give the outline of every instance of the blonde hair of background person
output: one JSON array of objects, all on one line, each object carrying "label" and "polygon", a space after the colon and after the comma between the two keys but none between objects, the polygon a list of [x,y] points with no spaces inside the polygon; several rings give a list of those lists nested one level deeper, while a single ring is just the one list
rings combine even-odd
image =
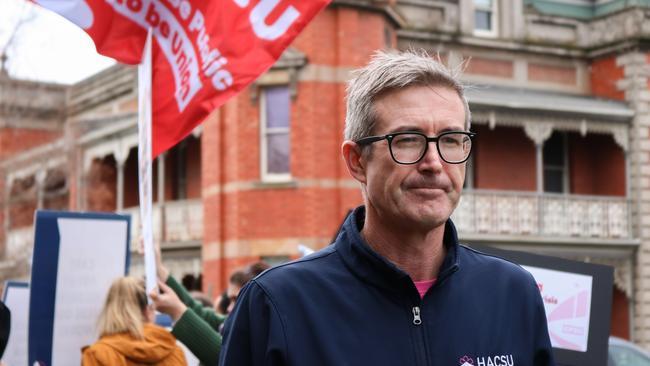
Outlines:
[{"label": "blonde hair of background person", "polygon": [[146,293],[143,281],[132,277],[122,277],[113,282],[107,296],[106,301],[98,320],[98,328],[100,337],[118,333],[127,332],[137,339],[144,339],[144,335],[143,331],[145,320],[151,322],[153,321],[155,314],[152,309],[148,307]]},{"label": "blonde hair of background person", "polygon": [[113,282],[108,292],[105,303],[98,319],[97,327],[100,339],[91,346],[83,348],[82,366],[116,365],[125,366],[132,366],[144,364],[162,366],[182,366],[187,365],[183,351],[176,343],[176,338],[167,330],[153,323],[155,314],[152,306],[148,305],[144,281],[133,277],[120,277]]}]

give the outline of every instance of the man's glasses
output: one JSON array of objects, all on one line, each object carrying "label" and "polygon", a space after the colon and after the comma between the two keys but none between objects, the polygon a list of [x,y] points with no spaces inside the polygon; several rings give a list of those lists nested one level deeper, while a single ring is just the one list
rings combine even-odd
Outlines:
[{"label": "man's glasses", "polygon": [[386,139],[388,143],[389,150],[394,161],[400,164],[416,164],[424,157],[428,150],[429,142],[435,142],[439,155],[444,162],[452,164],[459,164],[465,162],[469,157],[472,147],[472,140],[477,133],[461,131],[454,131],[444,132],[435,137],[429,137],[422,133],[408,131],[394,133],[381,136],[372,136],[363,138],[356,141],[356,143],[362,146]]}]

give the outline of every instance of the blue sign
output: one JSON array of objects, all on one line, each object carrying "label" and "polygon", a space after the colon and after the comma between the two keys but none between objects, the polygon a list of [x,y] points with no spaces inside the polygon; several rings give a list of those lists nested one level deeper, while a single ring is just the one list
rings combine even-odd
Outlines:
[{"label": "blue sign", "polygon": [[77,365],[81,363],[81,347],[94,343],[97,338],[95,325],[111,283],[116,278],[124,275],[128,272],[129,259],[130,216],[106,213],[82,213],[51,211],[36,211],[29,313],[29,340],[28,345],[29,365],[37,364],[51,366]]}]

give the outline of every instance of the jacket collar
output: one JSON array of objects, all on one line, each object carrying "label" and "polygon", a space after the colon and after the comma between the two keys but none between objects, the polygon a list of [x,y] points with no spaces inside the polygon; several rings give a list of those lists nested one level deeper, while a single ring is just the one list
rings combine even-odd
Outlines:
[{"label": "jacket collar", "polygon": [[[369,282],[376,286],[398,292],[411,291],[415,288],[409,275],[372,249],[367,243],[360,233],[365,221],[365,206],[358,206],[346,219],[336,241],[335,246],[349,270],[364,281]],[[459,268],[458,248],[459,244],[455,227],[449,218],[445,225],[445,230],[443,242],[447,249],[447,253],[438,275],[437,283],[440,283]]]}]

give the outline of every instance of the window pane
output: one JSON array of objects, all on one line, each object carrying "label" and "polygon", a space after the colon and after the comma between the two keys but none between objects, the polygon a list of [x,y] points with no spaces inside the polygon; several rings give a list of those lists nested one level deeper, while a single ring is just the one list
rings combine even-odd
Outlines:
[{"label": "window pane", "polygon": [[272,87],[264,88],[265,97],[266,119],[266,126],[270,128],[275,127],[289,127],[289,119],[290,103],[289,90],[288,86],[280,86],[278,87]]},{"label": "window pane", "polygon": [[561,193],[564,191],[563,177],[563,173],[561,170],[551,169],[546,169],[544,172],[544,192]]},{"label": "window pane", "polygon": [[561,133],[555,133],[544,143],[543,154],[544,165],[546,166],[553,165],[551,166],[561,167],[565,165],[564,142],[564,137]]},{"label": "window pane", "polygon": [[480,30],[492,30],[491,12],[477,10],[476,12],[475,10],[475,29]]},{"label": "window pane", "polygon": [[273,174],[278,174],[289,173],[289,164],[290,142],[288,133],[284,133],[280,134],[273,134],[267,135],[267,172]]},{"label": "window pane", "polygon": [[493,1],[491,0],[474,0],[474,1],[475,8],[486,9],[492,9],[492,5]]}]

